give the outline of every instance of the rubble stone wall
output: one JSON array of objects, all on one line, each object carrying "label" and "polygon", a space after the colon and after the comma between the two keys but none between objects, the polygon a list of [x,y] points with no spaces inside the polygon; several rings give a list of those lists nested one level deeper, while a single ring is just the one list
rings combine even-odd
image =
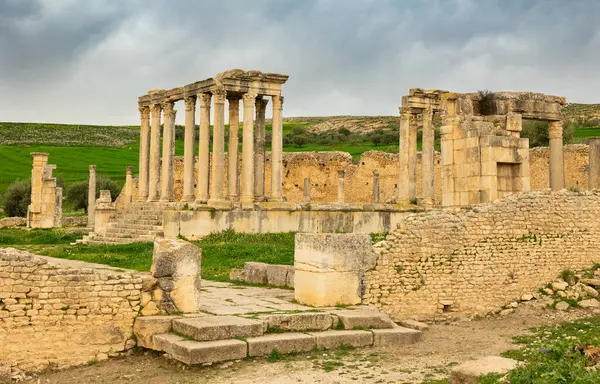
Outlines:
[{"label": "rubble stone wall", "polygon": [[[396,196],[399,175],[398,162],[398,154],[370,151],[362,154],[357,162],[353,162],[351,155],[345,152],[287,152],[283,154],[283,192],[289,202],[303,202],[303,194],[304,178],[309,177],[311,181],[311,202],[333,202],[337,201],[338,171],[345,170],[345,202],[370,203],[372,196],[373,171],[378,169],[380,176],[380,200],[383,204]],[[587,188],[588,145],[579,144],[564,146],[566,188],[577,187],[583,190]],[[539,147],[530,149],[530,181],[532,190],[542,190],[549,187],[549,151],[547,147]],[[177,157],[175,161],[175,199],[179,201],[183,192],[183,158]],[[440,154],[436,153],[434,159],[434,188],[436,201],[441,202],[441,177]],[[267,153],[265,180],[265,192],[267,196],[270,192],[270,153]],[[421,152],[417,156],[417,195],[421,194]],[[117,198],[117,210],[124,207],[124,192]],[[137,196],[137,180],[134,180],[133,199]],[[238,168],[241,172],[241,160]],[[225,175],[225,186],[227,180]]]},{"label": "rubble stone wall", "polygon": [[136,345],[131,339],[133,322],[140,308],[140,292],[145,274],[82,262],[49,258],[10,248],[0,248],[0,366],[15,368],[27,371],[38,371],[48,368],[62,368],[92,361],[105,359]]},{"label": "rubble stone wall", "polygon": [[372,304],[397,319],[437,320],[452,317],[472,317],[497,311],[504,305],[526,294],[535,293],[565,269],[577,270],[590,267],[600,261],[600,191],[589,192],[551,191],[546,190],[513,195],[495,203],[483,204],[457,211],[439,210],[413,214],[398,225],[398,229],[388,235],[385,241],[376,245],[380,255],[375,268],[366,273],[366,290],[363,296],[363,304]]}]

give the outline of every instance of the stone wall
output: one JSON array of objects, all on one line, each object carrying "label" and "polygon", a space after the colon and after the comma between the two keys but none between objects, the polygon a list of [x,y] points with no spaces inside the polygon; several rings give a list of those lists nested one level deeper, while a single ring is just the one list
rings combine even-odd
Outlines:
[{"label": "stone wall", "polygon": [[381,253],[375,268],[366,274],[367,289],[363,297],[363,304],[373,304],[396,319],[411,318],[426,320],[483,315],[499,310],[502,306],[526,294],[531,294],[556,277],[562,270],[587,268],[600,261],[600,222],[597,218],[600,213],[600,192],[552,192],[546,190],[510,196],[494,204],[484,204],[458,211],[432,211],[411,215],[377,247]]},{"label": "stone wall", "polygon": [[140,308],[140,292],[145,274],[94,264],[39,256],[11,248],[0,248],[0,366],[9,366],[28,371],[38,371],[48,368],[61,368],[107,358],[136,345],[131,339],[133,322]]},{"label": "stone wall", "polygon": [[[370,151],[362,154],[357,162],[353,162],[351,155],[345,152],[285,152],[283,158],[283,192],[289,202],[302,202],[304,178],[311,177],[311,202],[333,202],[337,200],[338,170],[345,170],[345,201],[356,203],[371,203],[373,171],[378,170],[380,174],[380,184],[381,202],[384,203],[396,197],[399,173],[398,164],[398,155],[376,151]],[[587,189],[588,146],[583,144],[564,146],[566,188],[577,187]],[[549,187],[549,152],[547,146],[530,149],[530,181],[532,190],[541,190]],[[183,191],[183,158],[179,157],[175,159],[175,200],[181,199]],[[436,201],[441,202],[441,178],[440,155],[436,152],[434,162],[434,186]],[[421,190],[421,152],[417,156],[417,195]],[[268,152],[266,170],[266,194],[270,194],[270,155]],[[124,205],[124,192],[117,198],[117,209],[122,209]],[[137,194],[137,180],[135,180],[133,191],[134,201]]]}]

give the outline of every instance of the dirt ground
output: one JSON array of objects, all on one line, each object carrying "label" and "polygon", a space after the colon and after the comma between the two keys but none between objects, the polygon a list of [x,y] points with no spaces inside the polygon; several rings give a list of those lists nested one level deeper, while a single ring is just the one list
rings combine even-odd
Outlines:
[{"label": "dirt ground", "polygon": [[74,368],[58,372],[49,372],[29,378],[33,383],[59,383],[63,384],[102,383],[186,384],[191,383],[279,383],[419,383],[446,378],[451,367],[465,361],[500,353],[515,346],[510,343],[513,336],[526,333],[530,327],[566,321],[593,315],[582,310],[562,312],[540,308],[534,304],[520,306],[515,312],[506,316],[467,322],[433,325],[425,332],[423,341],[414,345],[392,348],[369,348],[360,350],[315,352],[302,354],[271,361],[267,358],[249,359],[206,366],[188,367],[159,354],[148,352],[138,352],[130,356],[114,359],[88,366]]}]

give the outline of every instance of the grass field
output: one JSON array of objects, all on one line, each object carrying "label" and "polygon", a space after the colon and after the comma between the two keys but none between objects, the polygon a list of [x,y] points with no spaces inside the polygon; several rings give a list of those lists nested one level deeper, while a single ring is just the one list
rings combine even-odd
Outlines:
[{"label": "grass field", "polygon": [[[30,230],[2,228],[0,232],[0,247],[13,247],[41,255],[108,265],[120,268],[142,271],[149,271],[151,266],[153,244],[150,242],[108,246],[68,245],[82,236],[70,234],[58,229],[44,229]],[[293,264],[294,239],[294,233],[264,234],[244,234],[225,231],[210,235],[194,243],[202,248],[202,278],[211,280],[229,281],[229,274],[232,268],[243,268],[245,262],[254,261],[275,264]]]}]

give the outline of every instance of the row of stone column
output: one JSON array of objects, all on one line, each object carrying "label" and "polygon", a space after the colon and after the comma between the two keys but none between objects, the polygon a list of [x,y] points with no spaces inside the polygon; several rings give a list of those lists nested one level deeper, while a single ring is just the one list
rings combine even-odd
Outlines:
[{"label": "row of stone column", "polygon": [[[265,116],[268,100],[253,93],[247,93],[242,96],[235,94],[229,95],[223,90],[215,90],[210,93],[203,93],[197,96],[190,96],[185,98],[186,111],[184,145],[184,161],[183,194],[182,201],[190,202],[195,200],[200,202],[217,203],[227,200],[234,201],[240,199],[243,204],[251,204],[264,197],[265,169]],[[157,201],[174,201],[174,167],[175,117],[174,102],[168,101],[163,103],[140,108],[141,117],[139,175],[138,195],[140,200]],[[283,96],[272,96],[273,114],[272,127],[271,178],[271,190],[270,201],[282,201],[282,118]],[[224,105],[227,99],[229,106],[229,139],[227,192],[224,187],[225,168]],[[242,181],[242,190],[240,191],[238,169],[238,150],[239,114],[240,100],[243,100]],[[195,118],[196,102],[199,98],[200,103],[198,149],[198,182],[194,192],[195,134]],[[160,125],[161,111],[164,111],[163,149],[162,154],[163,161],[161,170],[160,163]],[[213,103],[212,169],[210,165],[210,126],[211,98]]]},{"label": "row of stone column", "polygon": [[[416,177],[417,163],[416,159],[417,147],[417,126],[416,117],[412,112],[410,108],[400,107],[400,113],[399,146],[399,172],[398,197],[400,201],[405,201],[410,199],[416,197]],[[427,200],[432,202],[434,198],[434,138],[433,109],[430,107],[422,110],[423,122],[422,133],[421,184],[422,197]]]}]

